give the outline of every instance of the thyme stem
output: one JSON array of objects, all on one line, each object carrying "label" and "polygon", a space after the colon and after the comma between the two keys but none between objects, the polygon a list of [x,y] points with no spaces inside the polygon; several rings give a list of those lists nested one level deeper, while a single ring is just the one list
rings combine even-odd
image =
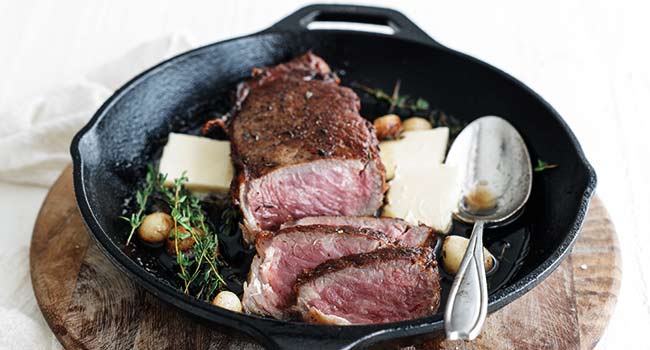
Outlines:
[{"label": "thyme stem", "polygon": [[[174,237],[175,251],[177,258],[177,262],[180,268],[181,272],[181,277],[185,276],[185,270],[183,262],[184,260],[183,252],[179,251],[178,244],[179,239],[178,228],[178,222],[177,215],[172,215],[173,220],[174,224]],[[176,185],[182,182],[177,179],[175,183],[174,200],[174,207],[173,212],[178,212],[179,199],[179,195],[181,186]],[[183,279],[185,286],[184,293],[189,295],[189,283],[184,277]],[[181,181],[184,176],[184,172],[180,179]]]},{"label": "thyme stem", "polygon": [[388,112],[390,114],[392,114],[399,98],[399,92],[401,84],[401,80],[398,79],[394,87],[391,99],[392,99]]}]

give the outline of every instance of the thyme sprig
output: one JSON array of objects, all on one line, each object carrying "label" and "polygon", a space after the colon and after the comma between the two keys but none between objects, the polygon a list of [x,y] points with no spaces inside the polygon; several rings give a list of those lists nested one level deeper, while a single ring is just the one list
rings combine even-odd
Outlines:
[{"label": "thyme sprig", "polygon": [[[177,275],[182,282],[181,290],[186,294],[196,291],[195,296],[209,301],[220,288],[227,285],[219,272],[219,266],[223,265],[218,248],[218,236],[207,222],[206,216],[199,199],[186,189],[185,185],[189,180],[184,171],[179,178],[175,179],[172,186],[168,187],[163,186],[167,175],[159,174],[152,166],[148,166],[145,186],[135,194],[138,205],[137,212],[131,215],[132,219],[128,219],[132,227],[127,243],[131,240],[132,234],[142,222],[144,212],[146,211],[148,199],[153,196],[161,197],[167,204],[171,210],[170,215],[173,221],[173,227],[170,233],[170,239],[174,239],[174,251],[178,268]],[[190,237],[194,242],[191,252],[185,252],[179,249],[179,242]]]},{"label": "thyme sprig", "polygon": [[[174,222],[176,233],[176,225],[183,227],[188,234],[184,235],[174,234],[176,256],[180,271],[178,275],[184,283],[183,292],[190,295],[190,289],[195,283],[198,290],[196,297],[209,300],[220,286],[226,284],[219,272],[218,266],[222,265],[218,252],[218,241],[217,237],[206,223],[206,218],[199,199],[191,195],[183,186],[189,180],[184,172],[180,178],[176,179],[172,190],[166,190],[165,194],[172,207],[172,218]],[[178,249],[178,242],[189,237],[194,241],[191,255]]]},{"label": "thyme sprig", "polygon": [[147,166],[146,183],[144,187],[136,192],[136,200],[138,207],[137,212],[132,213],[130,217],[120,216],[120,218],[130,223],[131,229],[126,242],[127,247],[129,245],[134,233],[141,224],[144,218],[143,215],[148,203],[148,201],[151,196],[161,185],[165,180],[165,176],[157,173],[151,164]]},{"label": "thyme sprig", "polygon": [[533,170],[536,172],[541,172],[548,169],[553,169],[559,167],[559,165],[555,164],[549,164],[543,160],[539,159],[537,161],[537,165],[535,166]]},{"label": "thyme sprig", "polygon": [[392,113],[396,107],[402,109],[407,109],[413,112],[424,111],[428,110],[430,105],[428,101],[420,97],[414,99],[407,95],[399,95],[399,91],[401,86],[401,81],[397,80],[393,89],[393,93],[390,95],[381,89],[376,89],[354,82],[350,85],[367,93],[376,99],[385,101],[389,103],[389,113]]},{"label": "thyme sprig", "polygon": [[367,86],[354,82],[350,86],[359,89],[380,101],[384,101],[389,103],[388,114],[394,113],[395,108],[398,108],[409,111],[413,114],[417,112],[425,112],[419,115],[428,115],[428,118],[433,127],[449,127],[450,139],[448,143],[448,148],[455,138],[465,126],[466,124],[458,119],[438,109],[432,109],[428,101],[420,97],[412,99],[407,95],[400,95],[401,81],[398,79],[395,84],[391,95],[380,89],[371,88]]},{"label": "thyme sprig", "polygon": [[[189,238],[190,235],[192,235],[193,229],[190,225],[190,218],[185,215],[186,213],[182,211],[181,207],[187,199],[187,195],[180,195],[184,188],[183,184],[188,181],[188,179],[184,171],[179,178],[175,179],[173,190],[162,192],[166,195],[168,202],[172,207],[171,216],[173,220],[173,228],[172,233],[174,241],[174,247],[178,265],[180,270],[178,274],[183,281],[184,285],[184,293],[189,294],[190,277],[188,270],[192,263],[190,259],[179,249],[179,241]],[[181,235],[178,227],[179,225],[184,228],[187,233],[183,235]]]}]

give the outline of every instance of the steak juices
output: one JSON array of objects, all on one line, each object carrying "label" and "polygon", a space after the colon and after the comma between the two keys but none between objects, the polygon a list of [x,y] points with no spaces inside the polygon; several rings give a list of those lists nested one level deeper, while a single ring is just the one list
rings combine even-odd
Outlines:
[{"label": "steak juices", "polygon": [[381,207],[386,189],[385,170],[378,153],[378,141],[372,125],[359,115],[360,103],[358,96],[350,89],[342,86],[323,59],[310,52],[289,62],[268,68],[253,70],[253,78],[239,85],[237,107],[228,126],[231,143],[231,155],[237,172],[232,185],[232,195],[242,214],[246,241],[255,244],[257,253],[244,288],[243,305],[247,312],[283,319],[297,316],[309,322],[333,324],[360,324],[396,321],[433,314],[438,308],[440,292],[437,267],[431,249],[425,247],[430,243],[434,232],[425,226],[415,227],[399,219],[369,217]]}]

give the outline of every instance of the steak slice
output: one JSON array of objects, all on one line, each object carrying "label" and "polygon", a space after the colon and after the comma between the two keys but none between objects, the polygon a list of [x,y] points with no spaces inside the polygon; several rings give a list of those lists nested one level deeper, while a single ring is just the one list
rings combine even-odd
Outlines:
[{"label": "steak slice", "polygon": [[237,172],[233,182],[233,200],[241,209],[248,242],[252,241],[257,231],[278,229],[282,223],[308,216],[337,215],[352,216],[373,214],[381,205],[386,188],[384,167],[379,158],[378,143],[372,124],[359,115],[360,103],[358,96],[349,88],[339,86],[337,78],[332,75],[329,67],[319,56],[308,53],[291,61],[274,67],[253,70],[253,78],[241,84],[238,90],[239,108],[229,123],[229,135],[231,139],[231,153]]},{"label": "steak slice", "polygon": [[307,217],[291,222],[283,224],[282,227],[287,227],[318,224],[332,226],[350,226],[364,228],[368,228],[382,232],[393,242],[403,246],[416,247],[430,244],[434,236],[434,230],[424,225],[414,226],[402,219],[366,216],[359,217],[343,216],[323,216],[319,217]]},{"label": "steak slice", "polygon": [[369,324],[400,321],[431,315],[437,311],[440,301],[440,289],[437,265],[432,249],[426,248],[385,248],[370,253],[354,255],[327,261],[314,269],[299,276],[295,285],[296,303],[295,308],[306,322],[339,325],[358,324]]},{"label": "steak slice", "polygon": [[244,284],[243,307],[248,312],[263,315],[268,315],[281,319],[287,317],[286,308],[291,305],[292,295],[292,288],[298,275],[306,269],[313,268],[329,259],[333,259],[348,255],[372,251],[390,244],[388,238],[380,232],[369,229],[345,226],[337,227],[318,225],[306,225],[282,229],[276,233],[264,232],[259,234],[256,240],[256,247],[257,253],[251,265],[248,282]]}]

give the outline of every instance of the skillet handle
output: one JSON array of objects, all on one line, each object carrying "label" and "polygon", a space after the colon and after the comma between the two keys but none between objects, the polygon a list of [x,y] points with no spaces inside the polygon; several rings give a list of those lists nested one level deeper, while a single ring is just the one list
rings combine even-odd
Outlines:
[{"label": "skillet handle", "polygon": [[442,46],[427,34],[403,14],[397,11],[385,8],[364,6],[348,5],[315,4],[301,8],[278,22],[266,30],[270,32],[277,31],[289,31],[293,32],[310,30],[306,27],[311,23],[316,21],[333,22],[344,22],[382,25],[390,27],[395,33],[389,34],[398,38],[418,42],[429,45]]}]

